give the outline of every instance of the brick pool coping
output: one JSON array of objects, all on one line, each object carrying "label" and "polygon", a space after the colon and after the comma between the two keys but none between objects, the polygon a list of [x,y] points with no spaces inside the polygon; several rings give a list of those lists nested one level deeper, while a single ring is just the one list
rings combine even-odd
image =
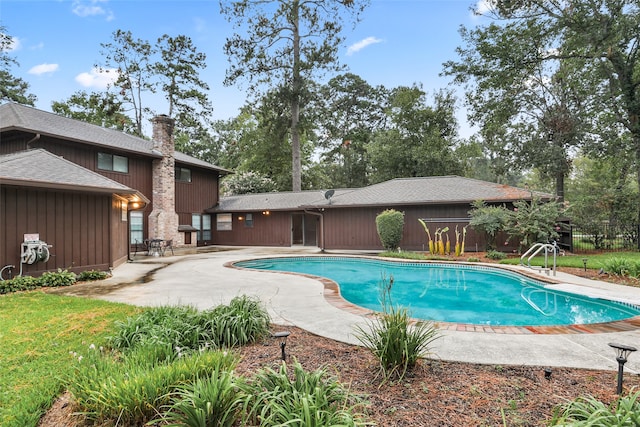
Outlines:
[{"label": "brick pool coping", "polygon": [[[446,331],[473,332],[503,334],[591,334],[625,332],[640,329],[640,315],[623,320],[604,323],[543,326],[497,326],[434,321],[438,328]],[[323,295],[325,300],[335,307],[353,314],[371,318],[377,315],[375,311],[350,303],[341,296],[339,286],[335,281],[319,276],[304,273],[300,273],[254,269],[236,266],[236,262],[242,262],[237,260],[224,263],[224,267],[237,269],[299,276],[308,278],[321,282],[324,288]],[[478,263],[425,261],[379,258],[380,257],[348,256],[341,255],[338,257],[366,258],[393,262],[428,263],[460,265],[476,265]],[[507,270],[540,281],[552,283],[556,282],[528,274],[522,271],[502,266],[492,266],[487,268]],[[263,258],[254,258],[242,261],[260,260]],[[417,318],[414,322],[420,322]],[[277,258],[281,256],[268,257]]]}]

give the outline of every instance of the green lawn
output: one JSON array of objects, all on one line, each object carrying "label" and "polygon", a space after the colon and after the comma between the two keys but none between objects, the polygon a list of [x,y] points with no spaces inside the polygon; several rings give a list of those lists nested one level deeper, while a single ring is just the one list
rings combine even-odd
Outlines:
[{"label": "green lawn", "polygon": [[[604,262],[613,258],[623,258],[635,262],[640,262],[640,252],[607,252],[609,253],[589,254],[582,254],[562,256],[556,256],[556,265],[559,267],[563,267],[584,268],[584,264],[583,260],[587,259],[587,269],[594,269],[598,270],[604,266]],[[539,256],[531,259],[531,265],[538,266],[544,265],[544,256]],[[520,257],[515,258],[509,258],[502,261],[499,263],[516,265],[520,263]],[[549,265],[553,264],[553,257],[551,254],[548,259]],[[526,258],[523,262],[527,263]]]},{"label": "green lawn", "polygon": [[74,359],[71,352],[83,352],[90,344],[102,345],[115,320],[122,320],[140,310],[132,306],[82,298],[51,295],[40,292],[28,292],[0,296],[0,425],[6,427],[36,426],[41,416],[64,388],[63,378],[71,371]]}]

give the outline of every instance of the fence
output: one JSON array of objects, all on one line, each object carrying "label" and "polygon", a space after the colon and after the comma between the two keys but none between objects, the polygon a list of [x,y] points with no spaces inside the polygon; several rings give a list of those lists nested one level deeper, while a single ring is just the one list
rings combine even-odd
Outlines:
[{"label": "fence", "polygon": [[601,223],[586,227],[578,227],[574,225],[564,225],[560,232],[561,236],[559,242],[562,247],[574,253],[600,252],[619,251],[631,251],[640,249],[638,237],[640,234],[640,224],[621,224]]}]

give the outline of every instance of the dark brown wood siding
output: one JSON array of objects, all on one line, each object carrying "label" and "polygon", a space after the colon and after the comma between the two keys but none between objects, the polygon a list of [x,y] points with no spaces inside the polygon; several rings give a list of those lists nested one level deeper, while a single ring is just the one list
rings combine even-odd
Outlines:
[{"label": "dark brown wood siding", "polygon": [[23,264],[23,274],[36,275],[59,268],[77,272],[92,269],[106,270],[127,259],[126,241],[127,231],[127,222],[122,219],[121,202],[109,195],[100,195],[75,192],[49,191],[45,189],[37,189],[3,186],[0,188],[1,200],[0,230],[5,233],[0,239],[0,268],[11,263],[19,272],[21,247],[25,234],[39,233],[40,239],[51,245],[49,262],[30,265]]},{"label": "dark brown wood siding", "polygon": [[[265,215],[260,212],[252,212],[253,220],[253,227],[247,227],[246,218],[246,213],[232,213],[232,231],[216,231],[216,214],[212,214],[212,225],[213,243],[217,245],[250,246],[291,246],[291,212],[270,212],[269,215]],[[243,220],[238,219],[242,216]]]},{"label": "dark brown wood siding", "polygon": [[176,211],[179,213],[203,213],[205,209],[213,207],[218,203],[218,174],[211,171],[206,171],[190,167],[192,182],[176,182]]}]

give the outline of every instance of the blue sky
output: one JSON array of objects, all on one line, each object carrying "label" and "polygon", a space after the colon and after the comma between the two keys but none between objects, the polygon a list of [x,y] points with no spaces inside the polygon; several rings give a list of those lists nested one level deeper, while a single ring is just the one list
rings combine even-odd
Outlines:
[{"label": "blue sky", "polygon": [[[100,62],[100,44],[111,42],[113,32],[119,29],[132,32],[134,37],[153,42],[164,34],[189,36],[199,51],[207,54],[207,69],[200,75],[211,87],[210,95],[214,108],[214,119],[225,119],[236,115],[246,98],[243,87],[224,87],[222,83],[228,63],[222,49],[225,41],[233,32],[233,26],[220,16],[218,0],[0,0],[0,22],[16,40],[11,54],[21,64],[11,72],[30,84],[30,91],[38,97],[36,108],[50,111],[51,101],[63,101],[78,90],[102,90],[107,82],[93,70],[93,65]],[[365,12],[360,23],[353,29],[347,24],[344,29],[345,45],[341,50],[339,60],[371,85],[383,85],[388,88],[420,82],[429,94],[448,85],[449,78],[438,77],[444,61],[456,59],[455,48],[461,43],[458,31],[459,25],[474,26],[479,20],[469,10],[478,0],[371,0],[371,5]],[[468,136],[471,132],[462,110],[459,115],[461,136]],[[165,112],[163,102],[158,100],[152,107],[159,113]]]}]

